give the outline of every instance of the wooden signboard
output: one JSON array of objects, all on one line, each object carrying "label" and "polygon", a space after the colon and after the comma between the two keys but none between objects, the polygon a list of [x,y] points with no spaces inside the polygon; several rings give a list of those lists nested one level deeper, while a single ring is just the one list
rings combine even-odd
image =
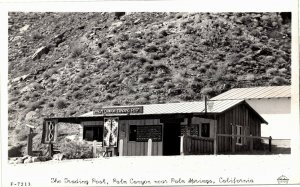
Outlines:
[{"label": "wooden signboard", "polygon": [[104,118],[104,122],[103,139],[103,146],[106,147],[117,147],[118,137],[118,131],[119,119],[117,118]]},{"label": "wooden signboard", "polygon": [[117,107],[103,108],[94,111],[94,115],[98,115],[115,114],[128,114],[143,113],[143,106],[136,106],[132,107]]},{"label": "wooden signboard", "polygon": [[157,142],[162,141],[162,125],[149,125],[145,126],[137,126],[137,134],[136,141],[139,142],[146,142],[150,139],[152,139],[152,142]]},{"label": "wooden signboard", "polygon": [[50,144],[56,142],[58,130],[57,129],[57,122],[54,120],[50,120],[52,121],[44,121],[43,125],[42,142],[42,143],[46,144]]}]

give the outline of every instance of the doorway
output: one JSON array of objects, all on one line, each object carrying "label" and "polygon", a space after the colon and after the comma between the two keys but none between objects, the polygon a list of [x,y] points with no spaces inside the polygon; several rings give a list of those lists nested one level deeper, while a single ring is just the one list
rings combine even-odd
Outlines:
[{"label": "doorway", "polygon": [[176,155],[180,155],[180,123],[176,123],[176,122],[174,123],[164,123],[163,140],[163,155],[166,156]]}]

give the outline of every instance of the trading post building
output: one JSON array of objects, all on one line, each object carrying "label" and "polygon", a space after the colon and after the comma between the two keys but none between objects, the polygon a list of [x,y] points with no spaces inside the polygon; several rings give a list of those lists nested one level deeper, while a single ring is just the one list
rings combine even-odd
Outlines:
[{"label": "trading post building", "polygon": [[126,106],[116,106],[104,107],[77,117],[57,117],[44,119],[43,134],[43,143],[55,143],[57,135],[59,131],[57,127],[60,123],[75,123],[80,124],[79,136],[81,140],[84,140],[98,143],[107,150],[113,150],[112,156],[128,156],[159,155],[163,156],[168,155],[190,155],[213,154],[229,154],[241,152],[250,152],[261,144],[261,124],[268,124],[245,100],[223,100],[219,101],[207,100],[198,102],[191,102]]}]

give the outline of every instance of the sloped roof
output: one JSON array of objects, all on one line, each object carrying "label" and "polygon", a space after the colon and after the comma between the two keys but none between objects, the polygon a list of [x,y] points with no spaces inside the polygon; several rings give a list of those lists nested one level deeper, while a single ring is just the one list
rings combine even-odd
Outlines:
[{"label": "sloped roof", "polygon": [[291,86],[271,86],[269,87],[262,87],[242,88],[235,88],[221,94],[215,97],[211,98],[211,100],[222,100],[241,99],[253,99],[272,98],[282,98],[286,97],[290,98],[291,96]]},{"label": "sloped roof", "polygon": [[[178,114],[199,113],[204,113],[205,111],[205,102],[203,101],[199,101],[197,102],[185,102],[177,103],[155,104],[144,105],[124,106],[103,107],[103,109],[108,108],[134,107],[141,106],[143,107],[143,113],[132,113],[129,115],[145,115],[166,114]],[[207,113],[221,113],[234,106],[244,101],[245,100],[225,100],[223,101],[208,101],[208,103],[211,103],[212,107],[207,107]],[[82,115],[79,117],[99,116],[103,116],[103,114],[96,115],[95,113],[91,112]],[[110,115],[110,116],[115,114],[108,114]],[[120,116],[120,114],[116,114],[116,115]],[[126,115],[128,114],[124,114],[122,115]]]}]

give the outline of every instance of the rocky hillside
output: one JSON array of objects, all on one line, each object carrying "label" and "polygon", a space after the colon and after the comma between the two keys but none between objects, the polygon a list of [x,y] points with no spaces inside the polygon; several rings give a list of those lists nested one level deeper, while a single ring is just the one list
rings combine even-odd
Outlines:
[{"label": "rocky hillside", "polygon": [[263,86],[274,85],[289,85],[291,80],[291,15],[287,13],[131,13],[65,13],[19,13],[10,12],[9,17],[9,90],[9,147],[23,146],[26,139],[25,123],[37,125],[37,132],[41,132],[41,119],[46,116],[76,116],[104,105],[124,105],[202,100],[203,95],[213,96],[235,87]]}]

